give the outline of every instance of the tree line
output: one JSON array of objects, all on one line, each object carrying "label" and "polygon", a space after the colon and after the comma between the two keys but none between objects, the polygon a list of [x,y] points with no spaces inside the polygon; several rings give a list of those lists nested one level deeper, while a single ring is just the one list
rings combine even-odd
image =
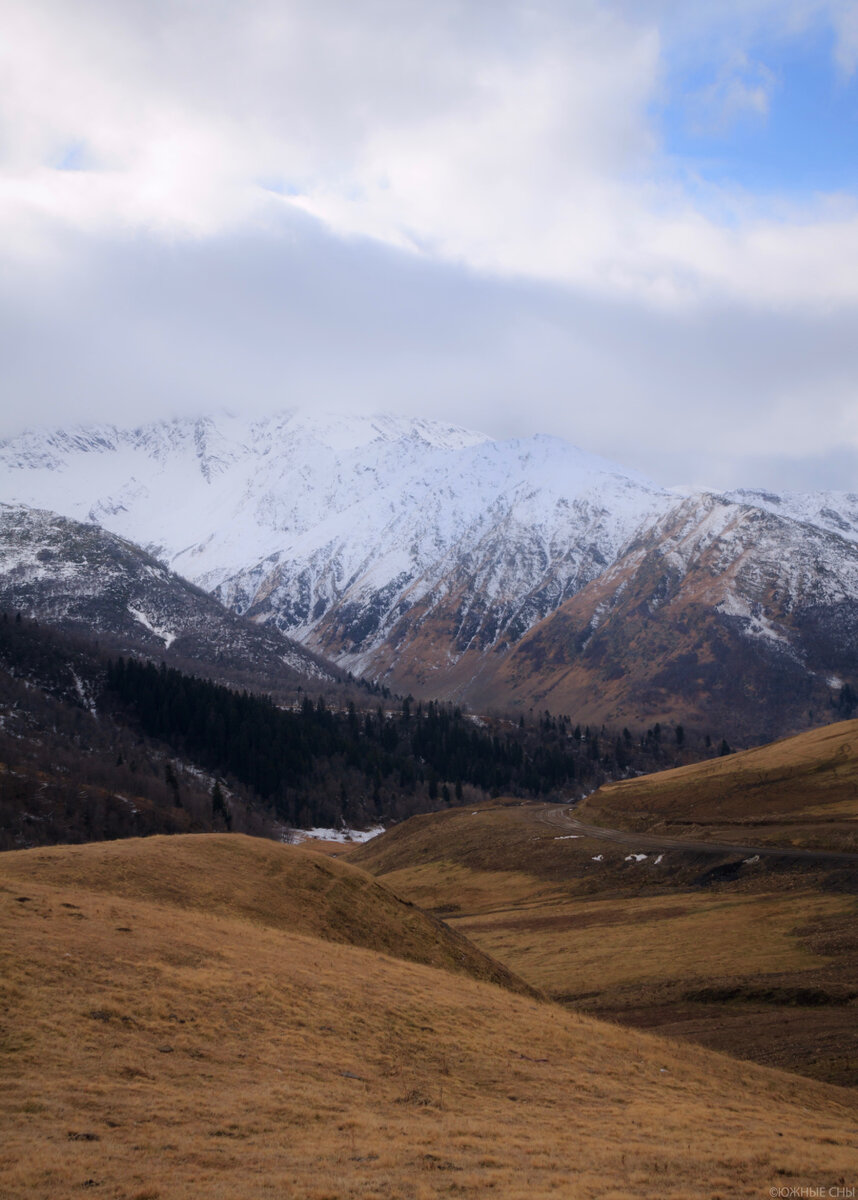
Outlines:
[{"label": "tree line", "polygon": [[255,692],[226,687],[177,669],[126,657],[108,660],[95,644],[11,613],[0,615],[0,848],[166,832],[229,829],[279,837],[285,827],[389,824],[417,813],[502,795],[561,800],[590,792],[603,782],[728,752],[727,744],[678,725],[658,725],[636,732],[575,723],[568,715],[534,711],[514,718],[475,716],[452,704],[376,695],[361,707],[303,695],[290,705]]},{"label": "tree line", "polygon": [[507,794],[559,799],[635,770],[653,770],[662,765],[702,756],[688,751],[688,739],[680,726],[662,739],[660,726],[638,737],[572,725],[568,717],[541,716],[531,720],[482,722],[449,702],[415,702],[410,696],[392,706],[358,710],[352,701],[341,711],[306,696],[295,708],[280,707],[267,696],[233,690],[161,665],[118,657],[107,665],[106,690],[147,735],[168,744],[174,752],[250,789],[286,824],[303,827],[393,820],[479,796]]}]

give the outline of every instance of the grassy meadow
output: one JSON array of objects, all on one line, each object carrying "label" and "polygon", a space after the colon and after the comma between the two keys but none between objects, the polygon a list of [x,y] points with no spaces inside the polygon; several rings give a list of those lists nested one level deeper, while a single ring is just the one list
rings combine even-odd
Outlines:
[{"label": "grassy meadow", "polygon": [[[343,865],[295,848],[217,835],[8,853],[0,861],[2,1027],[0,1031],[0,1168],[4,1200],[50,1200],[89,1192],[109,1200],[300,1198],[474,1196],[533,1197],[757,1197],[772,1186],[853,1182],[858,1159],[854,1094],[595,1020],[481,978],[460,960],[457,969],[397,958],[385,940],[414,910],[390,900],[381,948],[353,944],[361,922],[347,921],[323,890],[289,885],[320,865],[335,872]],[[380,917],[377,883],[344,867],[353,884],[349,909]],[[261,898],[273,893],[272,912]]]},{"label": "grassy meadow", "polygon": [[679,768],[603,786],[579,805],[578,814],[583,820],[601,825],[717,841],[801,847],[858,853],[858,719],[821,727],[771,744]]},{"label": "grassy meadow", "polygon": [[[415,818],[349,854],[349,860],[374,873],[400,895],[443,916],[448,923],[533,986],[573,1008],[847,1086],[858,1087],[858,889],[854,867],[759,858],[724,858],[672,850],[635,854],[636,847],[564,833],[563,807],[505,802]],[[655,789],[656,776],[634,781]]]}]

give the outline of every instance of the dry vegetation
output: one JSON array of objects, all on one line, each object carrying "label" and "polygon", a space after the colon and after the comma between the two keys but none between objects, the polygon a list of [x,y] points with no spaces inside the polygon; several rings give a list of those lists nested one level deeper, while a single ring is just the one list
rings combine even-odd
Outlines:
[{"label": "dry vegetation", "polygon": [[564,834],[562,808],[507,803],[413,819],[350,854],[350,860],[365,866],[401,895],[444,915],[448,922],[535,987],[577,1009],[697,1042],[747,1058],[841,1084],[858,1086],[858,903],[855,868],[734,858],[722,875],[719,857],[671,851],[635,860],[632,846]]},{"label": "dry vegetation", "polygon": [[553,994],[581,994],[667,982],[675,979],[694,980],[808,970],[826,965],[827,959],[812,952],[796,935],[797,927],[810,921],[856,912],[851,896],[730,896],[703,894],[680,897],[657,897],[588,902],[584,910],[580,903],[560,903],[519,911],[504,911],[459,922],[484,947]]},{"label": "dry vegetation", "polygon": [[772,744],[720,758],[605,786],[581,804],[579,813],[583,820],[614,827],[662,832],[714,841],[750,841],[760,844],[790,845],[858,852],[858,721],[851,720],[820,728]]},{"label": "dry vegetation", "polygon": [[104,1200],[303,1198],[473,1196],[534,1197],[758,1197],[774,1186],[849,1186],[858,1181],[858,1137],[852,1094],[598,1022],[476,979],[307,934],[350,937],[328,892],[297,884],[318,863],[339,879],[339,865],[298,850],[226,838],[171,839],[12,853],[0,859],[2,1030],[0,1037],[3,1200],[52,1200],[90,1190]]},{"label": "dry vegetation", "polygon": [[294,847],[239,835],[213,834],[178,837],[159,837],[86,846],[41,848],[0,857],[0,871],[5,882],[17,879],[22,886],[36,881],[100,892],[135,900],[148,900],[230,917],[242,917],[250,922],[394,954],[399,957],[464,973],[530,994],[532,990],[437,919],[403,901],[358,868]]}]

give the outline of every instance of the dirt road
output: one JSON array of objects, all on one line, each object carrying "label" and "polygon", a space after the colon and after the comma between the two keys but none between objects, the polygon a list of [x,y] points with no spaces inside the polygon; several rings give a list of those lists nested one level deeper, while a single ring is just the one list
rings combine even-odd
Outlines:
[{"label": "dirt road", "polygon": [[601,827],[585,823],[576,818],[567,806],[547,805],[537,814],[539,821],[563,830],[568,835],[574,835],[612,842],[639,850],[651,850],[658,851],[677,850],[721,856],[730,855],[773,857],[834,863],[849,863],[858,866],[858,854],[821,851],[791,847],[759,846],[673,838]]}]

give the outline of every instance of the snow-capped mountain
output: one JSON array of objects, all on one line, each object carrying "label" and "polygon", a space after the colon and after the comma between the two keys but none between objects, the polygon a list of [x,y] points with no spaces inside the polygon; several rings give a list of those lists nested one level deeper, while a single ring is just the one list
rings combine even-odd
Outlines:
[{"label": "snow-capped mountain", "polygon": [[295,412],[255,423],[224,415],[214,419],[162,422],[132,430],[102,426],[45,434],[29,432],[0,444],[0,462],[5,476],[0,499],[56,511],[77,520],[99,524],[155,553],[174,570],[210,589],[271,555],[303,548],[305,555],[326,532],[312,536],[320,524],[339,525],[340,536],[347,536],[367,515],[379,510],[378,491],[389,484],[395,488],[416,462],[433,459],[486,439],[462,430],[392,418],[316,418]]},{"label": "snow-capped mountain", "polygon": [[725,498],[738,504],[761,508],[777,516],[807,524],[838,535],[849,541],[858,542],[858,495],[853,493],[833,492],[791,493],[775,494],[763,490],[739,489],[725,494]]},{"label": "snow-capped mountain", "polygon": [[22,613],[63,629],[97,637],[104,646],[121,652],[140,653],[198,670],[226,683],[241,684],[252,682],[278,693],[293,694],[300,688],[317,691],[344,686],[344,673],[272,629],[263,629],[225,609],[215,598],[202,591],[129,542],[93,524],[85,524],[26,506],[0,504],[0,609]]},{"label": "snow-capped mountain", "polygon": [[454,642],[462,650],[476,638],[480,646],[516,638],[610,564],[636,529],[665,512],[675,498],[642,478],[550,437],[500,443],[457,427],[400,418],[314,417],[296,412],[254,423],[231,418],[163,423],[135,430],[102,427],[48,435],[28,434],[0,445],[4,477],[0,498],[49,509],[79,520],[98,524],[146,548],[174,570],[218,596],[232,609],[266,622],[356,670],[381,665],[377,656],[398,620],[416,605],[427,610],[464,590]]},{"label": "snow-capped mountain", "polygon": [[632,722],[640,713],[707,726],[712,730],[763,739],[831,717],[833,707],[847,717],[858,673],[858,544],[809,523],[797,523],[752,506],[733,504],[724,497],[708,495],[686,498],[626,549],[614,564],[531,631],[480,680],[471,695],[481,701],[494,689],[521,702],[560,711],[586,711],[612,724]]},{"label": "snow-capped mountain", "polygon": [[[389,416],[361,417],[289,412],[257,422],[229,417],[159,423],[132,430],[108,426],[47,434],[31,432],[0,444],[0,499],[49,509],[128,538],[256,624],[269,625],[348,668],[406,690],[501,705],[511,702],[607,710],[630,721],[680,711],[705,714],[713,689],[723,692],[719,710],[730,715],[741,676],[717,687],[711,671],[690,669],[680,687],[675,647],[689,643],[704,614],[706,650],[685,649],[700,662],[754,662],[774,679],[787,659],[791,693],[782,721],[799,725],[807,709],[836,700],[843,683],[858,678],[852,647],[858,642],[858,495],[845,494],[784,495],[744,490],[721,496],[669,490],[552,437],[499,441],[450,425]],[[609,629],[617,652],[606,649]]]}]

